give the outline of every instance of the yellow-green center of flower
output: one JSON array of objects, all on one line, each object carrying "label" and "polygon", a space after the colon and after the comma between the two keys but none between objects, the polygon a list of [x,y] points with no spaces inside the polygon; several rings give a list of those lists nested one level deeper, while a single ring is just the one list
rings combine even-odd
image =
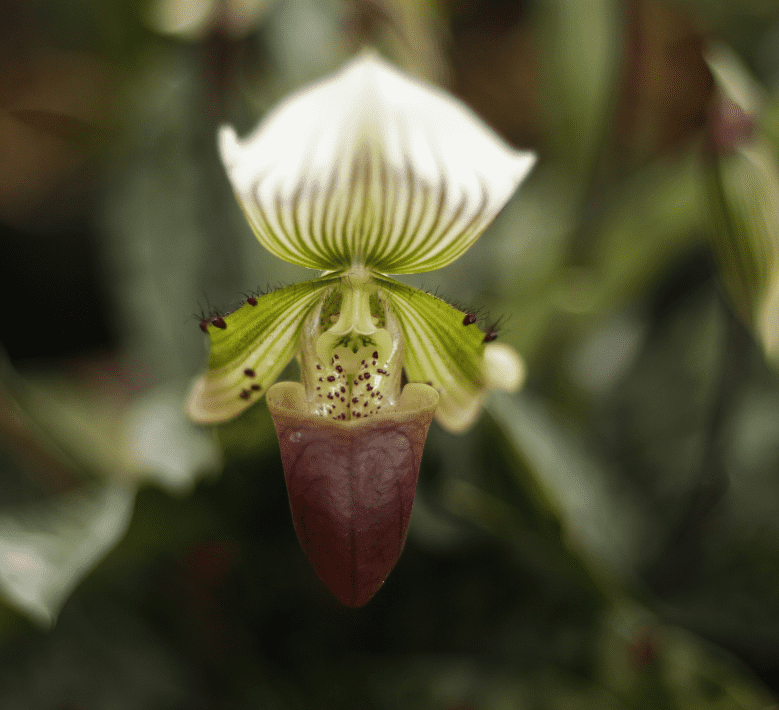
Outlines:
[{"label": "yellow-green center of flower", "polygon": [[[344,277],[341,293],[342,298],[336,323],[319,337],[316,344],[316,355],[322,363],[329,363],[336,359],[348,375],[357,375],[363,362],[369,359],[385,360],[392,349],[392,337],[386,329],[378,327],[379,317],[371,313],[371,301],[378,287],[371,282],[368,270],[362,269],[356,273],[351,272]],[[372,358],[375,351],[378,355]]]},{"label": "yellow-green center of flower", "polygon": [[382,299],[377,284],[372,281],[368,269],[356,266],[345,275],[335,293],[327,299],[310,315],[302,331],[301,355],[302,379],[313,412],[331,418],[347,420],[369,416],[394,407],[400,392],[400,377],[402,366],[402,339],[400,327],[390,309]]}]

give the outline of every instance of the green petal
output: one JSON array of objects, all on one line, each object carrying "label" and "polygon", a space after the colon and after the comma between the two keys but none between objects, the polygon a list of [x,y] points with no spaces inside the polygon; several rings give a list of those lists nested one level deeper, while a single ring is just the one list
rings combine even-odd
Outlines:
[{"label": "green petal", "polygon": [[464,313],[439,298],[384,277],[377,277],[382,289],[389,293],[393,310],[400,323],[404,338],[404,367],[409,381],[429,383],[439,391],[440,398],[436,417],[446,429],[456,432],[466,429],[477,416],[485,391],[482,367],[484,352],[484,333],[474,324],[467,326],[463,324]]},{"label": "green petal", "polygon": [[211,352],[208,371],[194,382],[187,404],[188,415],[197,423],[210,424],[226,421],[235,417],[260,398],[294,356],[299,347],[299,338],[304,319],[329,288],[338,282],[337,278],[326,276],[321,278],[277,290],[247,302],[236,311],[223,317],[224,329],[212,323],[206,327],[211,341]]}]

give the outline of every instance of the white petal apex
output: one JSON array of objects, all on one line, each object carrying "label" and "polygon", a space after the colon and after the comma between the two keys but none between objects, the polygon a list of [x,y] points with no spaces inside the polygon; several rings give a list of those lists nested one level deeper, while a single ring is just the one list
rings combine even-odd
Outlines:
[{"label": "white petal apex", "polygon": [[332,269],[361,263],[384,273],[409,273],[436,269],[456,259],[476,240],[534,165],[534,154],[513,150],[464,105],[440,89],[402,73],[371,52],[364,52],[335,74],[296,93],[273,110],[252,135],[240,142],[231,128],[222,128],[219,135],[220,152],[236,193],[261,243],[280,258],[311,268]]},{"label": "white petal apex", "polygon": [[515,392],[521,387],[525,379],[526,371],[524,362],[518,353],[509,345],[498,343],[490,343],[485,348],[483,363],[483,372],[485,383],[488,389],[494,389],[509,392]]},{"label": "white petal apex", "polygon": [[218,134],[218,143],[220,154],[224,163],[229,171],[233,169],[240,157],[240,151],[241,149],[237,135],[232,126],[220,126]]}]

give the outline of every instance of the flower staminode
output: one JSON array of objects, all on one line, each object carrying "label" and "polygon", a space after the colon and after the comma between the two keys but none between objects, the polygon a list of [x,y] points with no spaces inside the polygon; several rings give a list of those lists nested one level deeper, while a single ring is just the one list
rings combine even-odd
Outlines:
[{"label": "flower staminode", "polygon": [[[450,264],[474,243],[530,170],[536,157],[510,148],[465,107],[442,91],[405,75],[367,51],[336,74],[290,97],[269,115],[250,138],[241,142],[230,127],[220,131],[220,150],[236,195],[260,243],[282,259],[324,272],[319,278],[252,298],[217,327],[207,323],[211,352],[208,371],[195,382],[187,404],[190,416],[200,423],[216,423],[235,417],[266,393],[279,438],[297,535],[320,577],[344,604],[359,606],[372,597],[396,562],[405,538],[424,440],[433,414],[450,431],[464,431],[475,419],[487,388],[516,389],[523,373],[520,357],[506,345],[498,346],[475,325],[476,318],[431,295],[395,281],[388,274],[425,272]],[[273,383],[293,356],[301,363],[301,383]],[[401,391],[402,372],[410,383]]]}]

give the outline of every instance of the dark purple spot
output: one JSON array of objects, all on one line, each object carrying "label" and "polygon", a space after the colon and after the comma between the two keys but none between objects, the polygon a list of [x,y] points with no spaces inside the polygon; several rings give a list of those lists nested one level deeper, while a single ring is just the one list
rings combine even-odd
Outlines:
[{"label": "dark purple spot", "polygon": [[217,316],[211,321],[214,326],[219,328],[222,329],[226,329],[227,325],[225,321],[221,316]]},{"label": "dark purple spot", "polygon": [[343,368],[339,365],[336,365],[336,370],[338,373],[342,373],[343,372]]},{"label": "dark purple spot", "polygon": [[345,393],[345,391],[346,391],[344,386],[341,386],[340,389],[341,393]]},{"label": "dark purple spot", "polygon": [[335,355],[334,353],[333,358],[335,360],[339,359],[339,357],[336,353]]},{"label": "dark purple spot", "polygon": [[201,320],[199,325],[201,330],[204,332],[207,332],[207,329],[208,321],[204,320]]},{"label": "dark purple spot", "polygon": [[489,342],[493,341],[498,338],[498,334],[495,330],[490,330],[490,331],[486,333],[484,337],[483,342]]},{"label": "dark purple spot", "polygon": [[364,407],[367,407],[369,404],[369,402],[367,401],[364,402]]},{"label": "dark purple spot", "polygon": [[366,385],[366,390],[368,391],[372,391],[373,389],[373,387],[370,383]]},{"label": "dark purple spot", "polygon": [[372,358],[377,359],[379,356],[377,351],[374,351],[372,355]]},{"label": "dark purple spot", "polygon": [[250,395],[250,393],[247,389],[243,389],[240,394],[240,398],[244,399],[248,399]]},{"label": "dark purple spot", "polygon": [[251,385],[251,390],[258,391],[261,389],[260,385],[259,385],[255,383]]},{"label": "dark purple spot", "polygon": [[464,316],[463,321],[463,325],[468,326],[473,324],[477,322],[477,317],[475,313],[469,312]]},{"label": "dark purple spot", "polygon": [[321,370],[322,368],[323,367],[319,364],[317,364],[316,367],[317,370]]},{"label": "dark purple spot", "polygon": [[247,368],[244,370],[244,374],[251,378],[255,377],[255,372],[252,368]]},{"label": "dark purple spot", "polygon": [[327,380],[329,382],[334,382],[335,380],[335,376],[331,376],[333,375],[329,376],[328,375]]},{"label": "dark purple spot", "polygon": [[358,403],[359,399],[360,398],[355,397],[352,399],[352,403]]},{"label": "dark purple spot", "polygon": [[247,303],[248,303],[252,306],[256,306],[257,304],[257,300],[254,296],[250,296],[252,297],[247,298]]},{"label": "dark purple spot", "polygon": [[332,393],[328,393],[327,397],[332,400],[333,399],[333,395]]}]

